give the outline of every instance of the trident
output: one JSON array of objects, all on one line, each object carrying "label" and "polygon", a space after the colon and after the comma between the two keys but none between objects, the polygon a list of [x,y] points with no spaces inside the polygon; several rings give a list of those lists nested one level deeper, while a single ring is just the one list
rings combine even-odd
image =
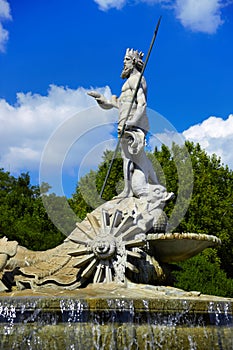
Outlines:
[{"label": "trident", "polygon": [[138,80],[132,99],[122,128],[120,134],[118,138],[117,146],[116,147],[112,158],[103,184],[100,194],[100,198],[102,198],[103,193],[107,183],[112,167],[115,158],[119,148],[121,140],[125,130],[127,121],[129,117],[131,110],[137,96],[138,91],[140,86],[142,77],[143,75],[150,56],[159,28],[162,16],[160,16],[155,29],[150,45],[145,61]]}]

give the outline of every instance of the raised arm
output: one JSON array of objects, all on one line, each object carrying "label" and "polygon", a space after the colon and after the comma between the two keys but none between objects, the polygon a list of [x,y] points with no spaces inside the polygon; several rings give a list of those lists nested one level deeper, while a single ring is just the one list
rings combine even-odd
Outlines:
[{"label": "raised arm", "polygon": [[87,94],[95,99],[101,108],[106,109],[110,109],[114,107],[117,108],[119,108],[118,104],[118,100],[116,95],[112,95],[111,100],[107,100],[104,95],[101,94],[95,91],[89,91]]}]

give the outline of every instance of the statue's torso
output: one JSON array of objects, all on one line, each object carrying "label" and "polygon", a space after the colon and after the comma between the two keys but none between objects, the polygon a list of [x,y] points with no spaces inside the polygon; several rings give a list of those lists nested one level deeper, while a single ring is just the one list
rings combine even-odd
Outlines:
[{"label": "statue's torso", "polygon": [[[139,77],[139,74],[135,74],[130,76],[123,85],[122,87],[121,94],[119,98],[119,126],[122,126],[124,122],[128,115],[128,121],[132,119],[137,109],[138,102],[137,101],[137,97],[135,100],[130,111],[129,116],[128,114],[129,108],[130,108],[138,81]],[[135,126],[136,127],[147,130],[149,129],[148,119],[146,113],[146,107],[145,110],[141,117]],[[146,99],[146,83],[144,77],[141,82],[141,84],[140,88],[142,88]]]}]

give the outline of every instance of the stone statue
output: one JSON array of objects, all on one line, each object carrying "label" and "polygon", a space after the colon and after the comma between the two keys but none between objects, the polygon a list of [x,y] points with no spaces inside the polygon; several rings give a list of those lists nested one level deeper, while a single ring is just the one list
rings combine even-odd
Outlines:
[{"label": "stone statue", "polygon": [[[114,94],[109,101],[104,96],[94,91],[90,91],[88,94],[95,98],[101,108],[105,109],[118,108],[119,112],[118,131],[120,136],[125,123],[124,132],[121,139],[121,152],[123,160],[124,180],[125,185],[123,191],[118,197],[126,197],[133,196],[140,197],[149,195],[149,180],[151,184],[158,184],[158,180],[150,161],[146,156],[144,149],[146,135],[149,129],[149,124],[146,112],[147,102],[147,85],[144,77],[142,77],[134,102],[133,97],[135,93],[143,66],[143,53],[132,49],[127,49],[124,59],[124,65],[121,77],[126,80],[122,87],[121,94],[118,99]],[[133,100],[132,109],[130,107]]]},{"label": "stone statue", "polygon": [[90,284],[111,283],[127,285],[127,281],[155,285],[162,284],[167,285],[171,283],[171,269],[169,263],[181,261],[191,257],[208,247],[214,247],[222,242],[216,237],[208,235],[189,233],[169,233],[168,219],[163,209],[167,202],[173,197],[173,193],[169,193],[165,187],[159,184],[151,163],[147,157],[144,149],[146,136],[149,126],[146,110],[147,87],[143,75],[143,53],[128,48],[124,60],[124,66],[121,76],[126,80],[122,87],[122,91],[120,97],[112,96],[110,101],[100,94],[94,91],[89,92],[103,109],[118,108],[119,112],[118,126],[124,170],[124,180],[125,184],[123,192],[118,196],[96,208],[74,229],[61,245],[47,251],[35,252],[18,245],[16,241],[11,242],[4,238],[0,239],[0,291],[10,291],[15,288],[20,290],[25,289],[41,290],[45,288],[73,290]]}]

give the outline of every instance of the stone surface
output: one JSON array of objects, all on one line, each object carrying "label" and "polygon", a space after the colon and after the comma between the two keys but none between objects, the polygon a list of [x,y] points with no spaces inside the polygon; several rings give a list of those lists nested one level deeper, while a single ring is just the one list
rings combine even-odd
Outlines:
[{"label": "stone surface", "polygon": [[166,234],[148,234],[147,239],[149,243],[150,249],[149,251],[151,255],[156,257],[160,261],[165,263],[178,262],[186,260],[196,255],[205,249],[209,247],[214,247],[222,242],[216,236],[203,234],[187,233],[168,233]]},{"label": "stone surface", "polygon": [[169,263],[181,261],[191,257],[208,247],[213,247],[221,243],[219,239],[213,236],[190,233],[168,233],[168,219],[163,209],[167,202],[173,198],[173,193],[168,193],[165,187],[159,184],[152,165],[145,152],[145,138],[149,128],[148,118],[146,113],[147,87],[143,72],[143,53],[132,49],[127,49],[124,59],[124,66],[121,77],[125,80],[119,98],[112,96],[111,100],[107,100],[104,96],[94,91],[90,91],[89,95],[95,98],[100,107],[107,109],[115,107],[119,110],[118,130],[124,169],[124,190],[120,195],[97,208],[82,221],[60,246],[43,252],[34,252],[20,246],[15,242],[9,242],[6,238],[0,239],[0,291],[10,291],[16,288],[20,290],[26,289],[41,290],[49,288],[64,290],[73,290],[86,287],[89,283],[94,283],[99,288],[101,284],[108,285],[112,283],[122,285],[128,285],[128,281],[153,285],[165,285],[172,284],[172,268]]},{"label": "stone surface", "polygon": [[34,252],[4,238],[0,239],[0,349],[58,349],[119,349],[182,349],[229,350],[233,349],[232,314],[233,299],[202,295],[199,291],[186,292],[182,290],[161,285],[172,282],[168,263],[181,261],[189,258],[206,248],[215,246],[221,243],[217,237],[192,233],[169,233],[164,206],[174,196],[159,184],[155,173],[144,149],[145,137],[149,127],[146,111],[147,88],[145,79],[140,75],[143,65],[143,53],[127,48],[121,77],[127,79],[123,85],[120,97],[112,96],[111,101],[94,91],[89,93],[103,109],[115,107],[119,109],[119,121],[118,125],[124,168],[124,191],[116,198],[97,208],[82,221],[62,244],[55,248],[42,252]]},{"label": "stone surface", "polygon": [[41,292],[31,291],[18,291],[0,294],[0,325],[1,345],[4,350],[21,349],[82,349],[84,345],[92,349],[160,349],[184,349],[231,350],[233,342],[232,321],[233,299],[202,295],[198,292],[186,292],[176,288],[156,286],[147,286],[139,284],[128,283],[127,287],[116,284],[101,285],[97,288],[92,284],[83,289],[68,291],[45,290]]},{"label": "stone surface", "polygon": [[88,94],[95,98],[100,107],[106,109],[117,108],[119,112],[118,125],[119,136],[121,143],[121,153],[123,160],[124,182],[125,184],[123,192],[118,197],[126,197],[133,196],[140,197],[149,195],[151,190],[149,184],[155,185],[159,183],[152,165],[150,161],[147,157],[144,149],[145,143],[145,137],[149,129],[149,124],[146,112],[147,102],[147,86],[145,78],[141,74],[142,69],[144,64],[142,60],[144,54],[133,49],[127,49],[124,59],[124,65],[121,77],[126,80],[123,84],[119,98],[113,95],[111,100],[107,100],[104,96],[94,91],[90,91]]},{"label": "stone surface", "polygon": [[[128,281],[155,285],[172,283],[171,272],[167,263],[176,262],[186,259],[198,253],[207,247],[211,247],[220,244],[220,240],[213,236],[190,233],[180,234],[176,233],[156,232],[159,228],[165,232],[167,222],[162,226],[157,224],[169,195],[162,186],[156,185],[156,196],[153,196],[153,201],[148,203],[148,199],[132,197],[126,198],[117,198],[105,203],[89,214],[83,222],[77,224],[76,228],[64,242],[56,248],[41,252],[33,252],[14,243],[16,255],[12,256],[12,243],[4,239],[4,247],[2,255],[3,259],[0,287],[2,291],[13,288],[15,283],[18,289],[30,288],[37,290],[48,288],[73,290],[81,287],[85,287],[90,283],[103,284],[114,283],[124,284]],[[6,251],[9,244],[9,255]]]}]

